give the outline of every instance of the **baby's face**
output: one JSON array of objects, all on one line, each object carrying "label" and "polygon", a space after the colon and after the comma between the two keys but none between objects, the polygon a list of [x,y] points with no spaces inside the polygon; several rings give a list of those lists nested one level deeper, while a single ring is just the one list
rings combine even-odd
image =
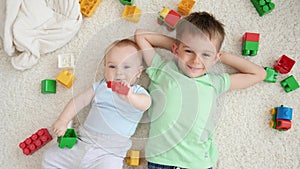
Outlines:
[{"label": "baby's face", "polygon": [[107,54],[106,56],[105,67],[105,77],[107,81],[111,81],[124,82],[125,84],[129,84],[131,85],[135,83],[137,79],[140,75],[142,71],[141,60],[141,56],[138,55],[138,52],[136,48],[132,46],[128,45],[126,46],[116,46],[111,49]]},{"label": "baby's face", "polygon": [[175,56],[178,60],[178,66],[183,72],[186,76],[193,78],[201,76],[205,74],[208,68],[215,64],[219,58],[219,54],[216,49],[216,45],[205,36],[203,35],[193,35],[186,33],[185,33],[180,40],[180,43],[173,44],[173,49],[172,49]]}]

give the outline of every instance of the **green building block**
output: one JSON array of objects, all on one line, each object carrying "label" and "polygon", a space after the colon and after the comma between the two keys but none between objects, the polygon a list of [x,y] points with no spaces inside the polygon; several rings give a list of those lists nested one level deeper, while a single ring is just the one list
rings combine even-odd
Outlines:
[{"label": "green building block", "polygon": [[243,41],[242,54],[242,55],[247,56],[253,56],[257,55],[258,50],[259,42],[245,41],[244,43]]},{"label": "green building block", "polygon": [[278,71],[273,69],[274,68],[265,67],[264,69],[266,70],[267,74],[265,79],[263,80],[266,82],[268,82],[275,83],[277,80]]},{"label": "green building block", "polygon": [[299,88],[299,84],[298,83],[294,77],[293,75],[290,76],[280,82],[282,87],[283,87],[286,92],[289,92],[295,90]]},{"label": "green building block", "polygon": [[120,3],[124,5],[127,5],[132,6],[134,2],[134,0],[120,0]]},{"label": "green building block", "polygon": [[50,93],[56,93],[56,80],[46,79],[44,80],[42,80],[41,91],[41,93],[45,94]]},{"label": "green building block", "polygon": [[275,7],[275,4],[270,1],[272,0],[251,0],[252,3],[256,9],[259,14],[259,16],[262,16],[266,14],[271,12]]},{"label": "green building block", "polygon": [[66,148],[71,148],[76,144],[77,140],[77,136],[75,130],[72,128],[68,128],[67,131],[66,131],[64,136],[60,137],[58,137],[57,141],[59,144],[59,148],[63,148],[68,147]]}]

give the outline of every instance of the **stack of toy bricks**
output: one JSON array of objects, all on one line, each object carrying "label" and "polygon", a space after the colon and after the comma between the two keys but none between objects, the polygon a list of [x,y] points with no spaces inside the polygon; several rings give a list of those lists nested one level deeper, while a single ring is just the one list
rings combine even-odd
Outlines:
[{"label": "stack of toy bricks", "polygon": [[246,32],[243,37],[242,40],[243,44],[242,49],[242,55],[247,56],[253,56],[257,55],[259,44],[259,35],[258,33],[254,33]]}]

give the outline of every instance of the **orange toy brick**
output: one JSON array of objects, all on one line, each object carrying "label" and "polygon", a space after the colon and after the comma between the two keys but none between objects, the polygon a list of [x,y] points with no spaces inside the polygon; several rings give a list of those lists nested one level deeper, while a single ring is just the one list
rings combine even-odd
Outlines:
[{"label": "orange toy brick", "polygon": [[74,75],[66,70],[63,70],[56,78],[57,81],[63,85],[68,88],[72,88],[70,87],[72,86],[75,79]]},{"label": "orange toy brick", "polygon": [[129,90],[130,89],[126,86],[125,86],[119,82],[109,81],[107,83],[107,87],[113,89],[111,90],[119,94],[126,95],[128,94]]},{"label": "orange toy brick", "polygon": [[85,16],[87,17],[91,17],[91,16],[95,11],[99,5],[102,0],[82,0],[78,1],[80,2],[81,13]]},{"label": "orange toy brick", "polygon": [[138,22],[139,20],[140,15],[141,17],[141,11],[137,6],[133,6],[125,5],[124,12],[123,10],[122,18],[126,19],[126,20],[134,22]]},{"label": "orange toy brick", "polygon": [[136,150],[129,150],[128,153],[128,157],[126,157],[126,162],[128,165],[135,166],[139,166],[140,162],[140,151]]},{"label": "orange toy brick", "polygon": [[179,4],[178,5],[178,12],[179,12],[185,16],[189,15],[189,14],[191,11],[195,3],[195,1],[193,0],[181,0]]},{"label": "orange toy brick", "polygon": [[28,155],[30,155],[36,151],[47,143],[52,140],[52,136],[49,133],[48,129],[47,128],[44,128],[40,129],[35,133],[31,135],[31,136],[27,138],[22,142],[19,145],[19,147],[23,150],[23,154]]}]

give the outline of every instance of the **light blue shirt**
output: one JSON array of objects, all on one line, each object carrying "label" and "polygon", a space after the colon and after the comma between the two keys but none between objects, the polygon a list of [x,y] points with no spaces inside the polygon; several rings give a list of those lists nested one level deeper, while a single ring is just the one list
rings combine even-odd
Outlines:
[{"label": "light blue shirt", "polygon": [[[143,114],[142,110],[137,109],[125,101],[120,98],[116,93],[111,90],[111,88],[107,88],[107,84],[105,80],[100,80],[102,81],[94,83],[93,87],[95,92],[95,96],[92,102],[92,105],[90,111],[84,124],[84,127],[88,128],[101,134],[116,134],[129,137],[133,135],[136,129],[137,125],[141,118]],[[145,89],[139,85],[132,85],[131,89],[133,93],[141,94],[145,94],[149,95]]]}]

